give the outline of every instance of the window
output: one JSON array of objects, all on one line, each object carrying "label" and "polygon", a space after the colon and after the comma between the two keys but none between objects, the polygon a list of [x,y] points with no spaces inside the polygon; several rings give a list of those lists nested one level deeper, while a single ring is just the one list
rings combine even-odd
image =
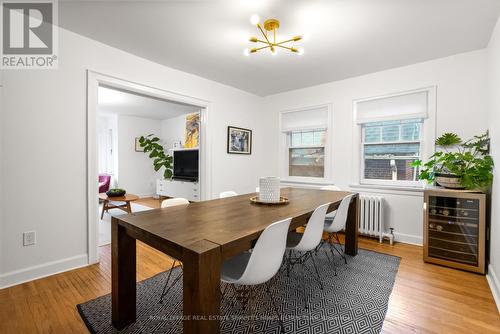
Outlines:
[{"label": "window", "polygon": [[366,123],[362,126],[363,172],[363,179],[368,180],[418,181],[418,172],[417,168],[412,167],[412,163],[420,158],[421,144],[421,135],[423,122],[422,118],[410,120],[392,121]]},{"label": "window", "polygon": [[331,155],[329,144],[329,126],[332,117],[330,104],[285,111],[280,112],[280,126],[281,138],[280,145],[281,157],[280,155],[281,175],[282,179],[289,182],[322,182],[330,177],[331,169],[330,163]]},{"label": "window", "polygon": [[288,166],[289,168],[288,175],[294,177],[324,177],[325,146],[326,130],[313,130],[311,131],[293,131],[288,133]]},{"label": "window", "polygon": [[381,97],[359,100],[354,103],[356,121],[359,131],[359,175],[361,184],[405,186],[418,186],[422,183],[418,179],[419,168],[412,167],[413,162],[430,153],[433,148],[423,143],[433,142],[432,134],[435,121],[435,88],[427,88],[418,90]]}]

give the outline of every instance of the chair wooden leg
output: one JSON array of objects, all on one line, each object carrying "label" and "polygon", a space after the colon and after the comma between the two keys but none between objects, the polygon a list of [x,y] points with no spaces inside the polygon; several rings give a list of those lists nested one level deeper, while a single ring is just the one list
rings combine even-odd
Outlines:
[{"label": "chair wooden leg", "polygon": [[103,218],[105,210],[107,211],[107,207],[108,201],[104,200],[103,203],[103,205],[101,215],[101,221]]}]

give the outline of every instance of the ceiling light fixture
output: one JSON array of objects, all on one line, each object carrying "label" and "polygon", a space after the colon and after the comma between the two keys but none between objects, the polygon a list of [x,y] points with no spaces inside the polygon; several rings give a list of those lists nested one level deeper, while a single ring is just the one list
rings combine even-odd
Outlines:
[{"label": "ceiling light fixture", "polygon": [[257,37],[253,36],[249,38],[249,41],[253,43],[260,43],[265,45],[253,48],[244,50],[244,55],[248,56],[249,55],[265,49],[269,49],[272,55],[277,55],[277,48],[282,48],[301,55],[304,53],[304,49],[285,45],[286,44],[299,41],[302,39],[302,36],[296,36],[290,39],[279,42],[277,42],[276,34],[276,30],[280,28],[280,22],[276,19],[267,19],[264,23],[263,27],[259,24],[260,18],[256,15],[251,15],[250,22],[258,28],[263,35],[264,39],[260,39]]}]

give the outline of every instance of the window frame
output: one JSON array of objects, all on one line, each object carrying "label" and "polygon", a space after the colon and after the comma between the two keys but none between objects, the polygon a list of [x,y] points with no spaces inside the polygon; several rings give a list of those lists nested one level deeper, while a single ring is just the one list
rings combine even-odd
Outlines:
[{"label": "window frame", "polygon": [[436,136],[436,86],[432,86],[423,88],[361,99],[353,100],[353,125],[354,143],[353,147],[355,152],[353,162],[354,170],[357,170],[353,184],[369,186],[408,188],[423,188],[426,182],[420,180],[414,181],[398,180],[366,179],[364,176],[364,142],[363,133],[364,125],[357,123],[357,104],[368,101],[382,99],[423,92],[427,92],[427,99],[428,117],[423,119],[420,140],[418,141],[403,141],[394,143],[415,142],[420,143],[420,159],[424,159],[434,153],[435,149],[434,143]]},{"label": "window frame", "polygon": [[[289,183],[323,184],[327,184],[331,183],[332,167],[332,147],[333,143],[332,139],[333,105],[329,103],[311,106],[281,111],[279,114],[280,158],[280,177],[282,182]],[[289,176],[289,150],[291,148],[291,137],[289,133],[297,131],[306,132],[316,130],[325,130],[325,141],[323,145],[317,145],[295,146],[292,148],[307,148],[324,147],[325,154],[324,161],[324,172],[323,177],[315,177],[293,176]],[[325,123],[326,126],[299,127],[291,129],[285,132],[282,129],[282,115],[287,113],[298,112],[304,112],[310,110],[322,109],[320,108],[325,108],[327,112],[327,119]]]},{"label": "window frame", "polygon": [[[288,169],[288,178],[324,179],[326,175],[326,158],[327,142],[328,130],[325,128],[315,128],[317,129],[293,130],[285,133],[287,137],[287,151],[288,163],[287,161]],[[323,177],[319,177],[291,176],[290,173],[290,158],[289,154],[291,149],[315,149],[317,148],[323,148],[324,153],[323,164]],[[302,132],[300,133],[309,132],[316,132],[323,131],[325,132],[325,139],[323,144],[315,145],[316,144],[306,145],[302,145],[292,146],[292,134],[295,132]]]},{"label": "window frame", "polygon": [[366,129],[365,125],[371,123],[367,123],[360,125],[361,129],[361,149],[360,160],[361,158],[360,167],[360,184],[369,185],[369,184],[382,185],[395,185],[415,187],[420,185],[422,181],[395,180],[373,179],[369,179],[365,178],[365,145],[403,144],[419,144],[419,155],[418,159],[422,159],[423,149],[423,131],[425,119],[422,119],[422,127],[420,133],[420,140],[404,140],[388,142],[370,142],[366,143],[364,140],[365,131]]}]

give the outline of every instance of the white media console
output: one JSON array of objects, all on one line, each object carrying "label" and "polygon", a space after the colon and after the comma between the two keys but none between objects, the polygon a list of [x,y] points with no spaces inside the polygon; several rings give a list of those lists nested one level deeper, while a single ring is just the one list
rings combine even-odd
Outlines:
[{"label": "white media console", "polygon": [[185,181],[181,180],[163,180],[157,179],[156,191],[159,196],[176,197],[181,197],[194,202],[200,201],[200,187],[198,182]]}]

